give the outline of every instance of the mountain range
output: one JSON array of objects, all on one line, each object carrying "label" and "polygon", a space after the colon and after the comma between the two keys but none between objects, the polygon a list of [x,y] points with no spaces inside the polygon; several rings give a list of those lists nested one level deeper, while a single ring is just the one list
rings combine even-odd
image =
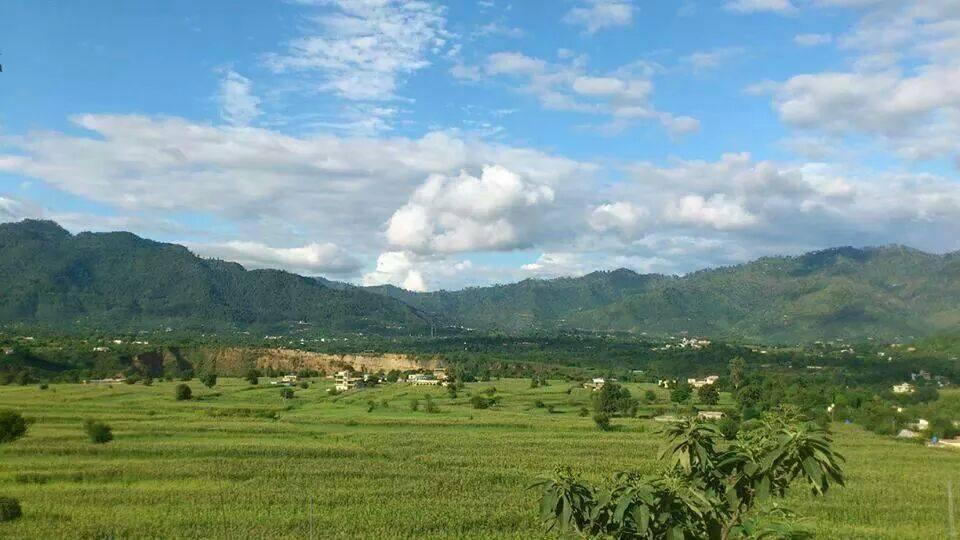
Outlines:
[{"label": "mountain range", "polygon": [[181,246],[150,241],[125,232],[71,234],[53,222],[30,220],[0,225],[0,322],[58,326],[73,325],[102,328],[142,328],[146,325],[174,325],[180,328],[282,327],[300,323],[330,330],[423,333],[430,325],[453,326],[518,334],[564,330],[619,331],[657,335],[687,334],[728,339],[791,342],[838,338],[883,339],[920,337],[960,328],[960,253],[936,255],[901,246],[866,248],[838,247],[797,256],[767,257],[741,265],[704,270],[681,276],[639,274],[627,269],[595,272],[577,278],[529,279],[513,284],[423,293],[411,292],[393,286],[361,287],[274,270],[246,270],[236,263],[199,258]]}]

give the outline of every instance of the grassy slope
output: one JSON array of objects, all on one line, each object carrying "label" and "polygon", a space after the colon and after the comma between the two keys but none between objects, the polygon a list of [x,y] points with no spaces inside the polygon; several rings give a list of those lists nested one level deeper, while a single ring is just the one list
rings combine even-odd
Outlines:
[{"label": "grassy slope", "polygon": [[[499,410],[480,411],[469,408],[465,391],[454,403],[438,388],[415,388],[401,384],[331,398],[325,395],[326,382],[298,392],[288,411],[275,387],[249,388],[239,380],[227,379],[212,391],[190,383],[200,400],[176,403],[172,398],[174,383],[107,387],[55,385],[44,392],[35,387],[0,387],[0,407],[14,407],[37,421],[23,440],[0,446],[0,493],[20,498],[26,515],[19,521],[0,525],[0,537],[32,538],[75,537],[386,537],[533,538],[545,536],[536,523],[535,494],[525,487],[556,464],[571,464],[597,479],[617,469],[653,470],[659,440],[652,422],[636,419],[618,421],[623,430],[602,434],[576,412],[589,393],[579,389],[567,396],[565,382],[533,390],[525,380],[470,384],[469,392],[495,385],[504,401]],[[952,471],[956,488],[960,487],[960,452],[933,450],[868,434],[851,425],[838,428],[838,447],[848,457],[849,486],[818,500],[797,492],[792,505],[811,518],[810,524],[822,538],[932,538],[945,536],[945,482]],[[115,428],[116,440],[102,447],[86,442],[80,428],[81,419],[90,416],[107,421]],[[410,412],[409,400],[429,393],[436,396],[441,413]],[[559,415],[530,407],[537,398],[558,406]],[[389,408],[366,412],[366,401],[388,399]],[[255,417],[253,411],[279,412],[277,421]]]}]

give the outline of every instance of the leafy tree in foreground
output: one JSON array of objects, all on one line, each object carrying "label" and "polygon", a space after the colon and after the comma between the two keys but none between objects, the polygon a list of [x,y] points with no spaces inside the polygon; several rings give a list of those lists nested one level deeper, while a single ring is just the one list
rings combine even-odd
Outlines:
[{"label": "leafy tree in foreground", "polygon": [[777,504],[794,484],[804,485],[815,495],[824,494],[833,483],[843,485],[842,457],[831,449],[831,439],[825,430],[789,411],[765,415],[752,430],[742,431],[734,441],[725,441],[716,426],[693,419],[684,419],[665,428],[667,443],[660,456],[666,467],[660,475],[646,477],[627,472],[616,473],[614,489],[608,490],[590,485],[562,467],[554,476],[531,486],[542,491],[540,509],[542,521],[552,530],[584,536],[630,539],[667,539],[704,538],[723,540],[734,538],[801,538],[806,534],[791,523],[792,514]]},{"label": "leafy tree in foreground", "polygon": [[27,430],[27,424],[25,419],[18,413],[11,410],[0,411],[0,443],[11,442],[23,436]]},{"label": "leafy tree in foreground", "polygon": [[692,396],[692,387],[686,383],[680,383],[671,391],[670,396],[671,401],[675,403],[680,404],[688,402]]}]

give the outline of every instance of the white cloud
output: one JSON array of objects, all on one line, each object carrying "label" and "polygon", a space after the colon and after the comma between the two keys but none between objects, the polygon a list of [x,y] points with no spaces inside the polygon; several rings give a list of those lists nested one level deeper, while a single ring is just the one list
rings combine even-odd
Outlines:
[{"label": "white cloud", "polygon": [[[699,130],[699,122],[690,116],[676,116],[671,113],[657,110],[650,102],[654,88],[651,77],[656,68],[650,64],[639,62],[623,66],[611,72],[596,74],[587,71],[584,58],[574,55],[568,51],[561,51],[559,62],[553,63],[516,52],[500,52],[489,55],[482,71],[488,76],[505,76],[520,81],[520,91],[535,96],[545,109],[567,111],[604,116],[608,118],[607,122],[595,127],[601,133],[616,134],[639,120],[657,121],[674,137],[680,136]],[[476,80],[481,77],[480,71],[458,68],[461,78]]]},{"label": "white cloud", "polygon": [[592,34],[602,29],[606,28],[631,25],[633,17],[633,6],[630,0],[586,0],[585,2],[571,9],[564,18],[564,22],[573,25],[583,27],[587,33]]},{"label": "white cloud", "polygon": [[555,196],[552,187],[534,182],[500,166],[486,166],[478,178],[464,171],[457,177],[433,175],[413,193],[409,202],[395,212],[388,222],[386,236],[389,244],[395,247],[421,253],[445,253],[484,250],[512,249],[531,243],[530,233],[536,231],[538,210],[553,203]]},{"label": "white cloud", "polygon": [[748,13],[769,12],[783,14],[788,14],[793,13],[797,10],[790,0],[729,0],[725,6],[727,10],[740,13]]},{"label": "white cloud", "polygon": [[349,274],[359,269],[362,263],[341,248],[331,243],[311,243],[300,247],[286,248],[272,247],[258,242],[236,241],[214,244],[188,244],[189,248],[201,256],[238,262],[247,268],[280,268],[305,275],[336,274]]},{"label": "white cloud", "polygon": [[809,47],[828,44],[833,41],[833,36],[829,34],[808,33],[804,34],[799,34],[794,37],[794,42],[799,45]]},{"label": "white cloud", "polygon": [[333,11],[312,18],[315,33],[293,40],[285,53],[267,55],[266,65],[277,72],[320,73],[319,89],[350,100],[387,100],[395,98],[398,85],[402,78],[428,66],[431,57],[440,53],[448,46],[451,36],[446,30],[443,9],[425,1],[377,0],[328,0],[321,4],[333,7]]},{"label": "white cloud", "polygon": [[18,221],[29,216],[30,213],[21,201],[7,197],[0,196],[0,222]]},{"label": "white cloud", "polygon": [[[957,156],[960,136],[960,4],[931,0],[895,1],[820,0],[819,5],[861,9],[861,16],[851,31],[837,38],[838,47],[851,53],[849,70],[798,74],[778,84],[766,84],[773,97],[773,105],[783,121],[794,127],[836,135],[865,135],[890,148],[906,159],[924,159]],[[822,41],[816,34],[797,41],[812,44]]]},{"label": "white cloud", "polygon": [[249,124],[261,114],[259,107],[260,99],[252,93],[252,84],[249,79],[232,70],[227,70],[221,82],[218,97],[223,120],[232,125],[239,126],[244,126]]},{"label": "white cloud", "polygon": [[649,213],[646,208],[627,202],[616,202],[601,205],[594,208],[590,215],[588,222],[592,229],[599,232],[615,231],[626,236],[632,236],[640,232]]},{"label": "white cloud", "polygon": [[714,70],[719,68],[734,58],[743,54],[745,50],[739,47],[725,47],[704,51],[698,51],[680,58],[682,63],[688,65],[695,71],[701,71]]},{"label": "white cloud", "polygon": [[682,197],[677,201],[673,201],[666,209],[665,213],[667,218],[678,223],[696,226],[705,226],[717,229],[734,229],[752,226],[758,224],[758,219],[744,208],[742,201],[728,200],[725,194],[715,194],[708,198],[698,195],[687,195]]},{"label": "white cloud", "polygon": [[[596,172],[596,166],[526,148],[492,144],[437,131],[416,139],[400,137],[357,138],[330,135],[292,136],[260,128],[236,128],[196,123],[179,118],[157,118],[116,115],[81,115],[72,119],[79,133],[36,132],[29,135],[5,137],[5,152],[0,152],[0,171],[42,180],[46,185],[116,210],[116,214],[167,216],[179,213],[201,214],[232,226],[204,243],[222,243],[232,240],[252,241],[271,246],[300,246],[316,242],[348,246],[352,255],[363,259],[384,250],[383,226],[398,209],[415,200],[412,195],[428,176],[438,174],[446,177],[444,195],[426,206],[435,211],[473,184],[460,181],[460,171],[480,171],[485,164],[496,163],[520,178],[524,195],[548,188],[554,192],[557,210],[574,205]],[[437,245],[444,250],[455,250],[458,242],[469,244],[484,231],[471,230],[469,221],[452,227],[444,222],[432,223],[447,234]],[[529,242],[529,223],[505,210],[502,214],[518,243]],[[486,197],[501,185],[480,181],[476,197]],[[560,225],[543,234],[565,234],[576,225]],[[505,245],[510,243],[507,235],[490,244]],[[500,199],[484,199],[484,204],[500,204]],[[508,235],[507,226],[496,230]],[[536,201],[532,210],[544,205]]]}]

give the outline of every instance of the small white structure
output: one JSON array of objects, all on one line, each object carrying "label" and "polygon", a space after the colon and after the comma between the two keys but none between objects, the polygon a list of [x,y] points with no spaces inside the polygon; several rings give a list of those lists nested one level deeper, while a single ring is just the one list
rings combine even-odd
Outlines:
[{"label": "small white structure", "polygon": [[698,411],[698,418],[702,420],[720,420],[724,418],[724,413],[719,411]]},{"label": "small white structure", "polygon": [[711,375],[704,378],[705,379],[688,378],[687,381],[688,384],[697,389],[706,386],[713,385],[719,380],[719,376],[715,375]]},{"label": "small white structure", "polygon": [[292,374],[282,376],[279,380],[271,381],[271,384],[276,385],[287,386],[291,386],[295,385],[298,381],[298,376],[293,374]]},{"label": "small white structure", "polygon": [[892,389],[893,393],[898,394],[911,394],[915,392],[915,386],[909,383],[902,383],[893,386]]},{"label": "small white structure", "polygon": [[659,379],[657,383],[659,387],[666,389],[672,388],[677,385],[677,379]]},{"label": "small white structure", "polygon": [[902,429],[897,433],[897,438],[915,438],[920,437],[918,433],[912,430],[908,429]]},{"label": "small white structure", "polygon": [[595,391],[601,389],[605,384],[605,379],[601,377],[596,378],[592,378],[591,382],[584,383],[584,388],[591,389]]},{"label": "small white structure", "polygon": [[407,382],[416,385],[438,385],[442,382],[435,378],[434,374],[429,374],[415,373],[407,376]]},{"label": "small white structure", "polygon": [[126,381],[126,378],[123,374],[119,373],[112,378],[99,379],[89,380],[83,380],[81,384],[117,384],[122,383]]}]

